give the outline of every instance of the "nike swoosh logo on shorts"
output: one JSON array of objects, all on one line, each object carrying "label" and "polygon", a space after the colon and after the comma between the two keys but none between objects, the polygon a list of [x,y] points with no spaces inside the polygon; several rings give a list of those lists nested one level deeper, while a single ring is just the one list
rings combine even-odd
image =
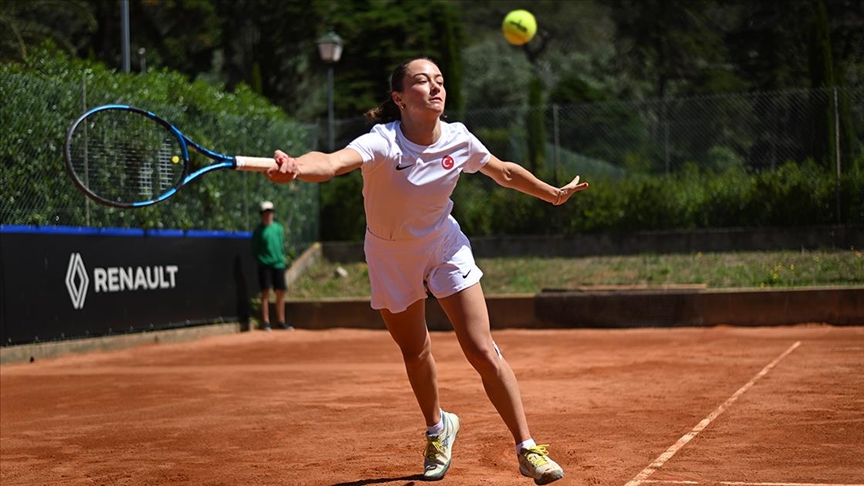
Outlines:
[{"label": "nike swoosh logo on shorts", "polygon": [[474,269],[472,269],[470,270],[463,275],[462,276],[463,279],[467,278],[467,277],[471,272]]}]

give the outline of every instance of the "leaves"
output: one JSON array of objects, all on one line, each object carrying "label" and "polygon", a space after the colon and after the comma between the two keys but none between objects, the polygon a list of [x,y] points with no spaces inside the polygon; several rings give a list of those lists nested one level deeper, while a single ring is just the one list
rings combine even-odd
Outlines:
[{"label": "leaves", "polygon": [[295,191],[273,184],[262,175],[229,171],[214,172],[189,184],[166,202],[140,209],[122,211],[93,204],[76,190],[64,172],[63,151],[65,133],[70,123],[87,108],[110,103],[124,103],[150,110],[166,119],[202,146],[227,154],[267,156],[278,148],[297,153],[310,149],[309,128],[290,119],[278,108],[243,85],[232,93],[221,91],[203,82],[191,82],[179,73],[167,71],[151,72],[145,75],[117,73],[98,63],[70,59],[54,48],[36,48],[25,63],[0,67],[0,94],[5,102],[0,105],[0,120],[8,129],[0,133],[0,176],[4,189],[0,218],[1,224],[17,224],[222,230],[227,231],[250,231],[258,221],[257,206],[261,199],[273,200],[284,217],[292,217],[292,224],[286,225],[288,250],[293,251],[318,239],[317,212],[317,186],[307,184]]},{"label": "leaves", "polygon": [[5,62],[22,60],[27,58],[30,50],[49,38],[70,53],[77,48],[76,42],[81,33],[90,33],[96,29],[96,20],[83,0],[4,0],[0,5],[0,60]]}]

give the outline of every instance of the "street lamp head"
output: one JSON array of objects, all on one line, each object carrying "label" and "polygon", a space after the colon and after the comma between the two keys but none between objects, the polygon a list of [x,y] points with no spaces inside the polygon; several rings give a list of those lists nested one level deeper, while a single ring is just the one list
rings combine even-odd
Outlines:
[{"label": "street lamp head", "polygon": [[343,45],[342,39],[332,29],[316,41],[321,59],[324,63],[334,63],[339,61],[341,57]]}]

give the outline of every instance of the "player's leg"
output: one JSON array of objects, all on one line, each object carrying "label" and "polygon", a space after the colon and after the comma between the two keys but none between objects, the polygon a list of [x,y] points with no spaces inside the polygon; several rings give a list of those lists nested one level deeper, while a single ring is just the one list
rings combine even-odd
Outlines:
[{"label": "player's leg", "polygon": [[393,313],[386,309],[381,309],[381,316],[391,336],[400,349],[410,384],[419,405],[427,426],[433,426],[441,420],[438,390],[436,365],[431,352],[431,342],[425,320],[425,300],[419,300],[408,307],[405,311],[398,313]]},{"label": "player's leg", "polygon": [[464,353],[469,362],[479,373],[487,395],[513,436],[521,474],[531,478],[539,485],[550,483],[565,476],[563,469],[549,457],[546,445],[537,445],[532,438],[527,424],[518,383],[513,371],[492,339],[487,307],[480,282],[447,297],[440,298],[439,302],[451,322]]},{"label": "player's leg", "polygon": [[488,397],[510,431],[517,444],[531,437],[523,407],[519,387],[514,373],[507,362],[499,353],[492,339],[487,308],[481,285],[478,283],[448,297],[440,298],[439,302],[452,324],[461,347],[469,362],[479,374]]},{"label": "player's leg", "polygon": [[367,262],[371,293],[371,306],[378,310],[392,338],[400,349],[408,377],[427,426],[431,426],[441,421],[435,362],[431,353],[431,343],[425,319],[425,302],[427,293],[423,278],[423,269],[429,253],[424,247],[411,248],[378,238],[367,231],[364,247]]},{"label": "player's leg", "polygon": [[470,363],[479,373],[488,397],[504,421],[517,443],[529,439],[530,435],[522,404],[521,397],[514,373],[498,351],[492,339],[487,307],[480,282],[483,272],[476,264],[469,241],[457,226],[453,226],[437,251],[439,257],[429,269],[426,280],[430,291],[437,299],[453,326],[463,352]]},{"label": "player's leg", "polygon": [[428,480],[441,479],[450,467],[453,444],[459,429],[459,421],[456,415],[442,411],[440,405],[436,366],[431,350],[431,341],[425,320],[425,303],[427,296],[427,289],[424,282],[425,269],[430,257],[431,248],[422,243],[406,243],[383,240],[367,232],[364,247],[367,262],[371,293],[371,306],[379,310],[389,332],[401,351],[409,381],[426,424],[426,446],[424,456],[424,478]]},{"label": "player's leg", "polygon": [[452,450],[460,425],[458,416],[441,410],[437,384],[437,376],[436,365],[431,352],[431,342],[425,320],[425,300],[418,300],[401,313],[393,313],[385,309],[380,310],[382,317],[392,337],[401,350],[410,383],[427,425],[426,444],[424,455],[424,478],[431,480],[442,479],[451,465]]}]

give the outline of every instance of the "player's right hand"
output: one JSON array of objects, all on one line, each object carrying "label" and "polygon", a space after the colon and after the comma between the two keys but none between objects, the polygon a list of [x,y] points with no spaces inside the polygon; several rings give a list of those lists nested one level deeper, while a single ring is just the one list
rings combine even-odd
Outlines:
[{"label": "player's right hand", "polygon": [[276,163],[277,167],[269,169],[266,173],[267,177],[272,181],[278,183],[290,183],[298,177],[299,173],[299,168],[297,163],[297,159],[280,150],[276,150],[274,154],[274,159]]}]

